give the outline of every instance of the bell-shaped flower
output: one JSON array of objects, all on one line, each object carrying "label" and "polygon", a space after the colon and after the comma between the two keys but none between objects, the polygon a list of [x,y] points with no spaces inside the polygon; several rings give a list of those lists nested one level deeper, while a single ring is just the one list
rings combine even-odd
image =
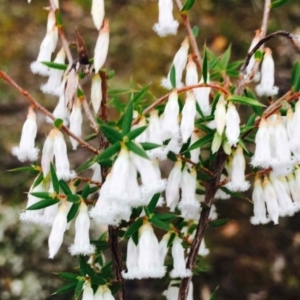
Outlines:
[{"label": "bell-shaped flower", "polygon": [[[111,290],[106,286],[104,286],[103,289],[103,300],[115,300],[115,299],[112,294]],[[96,299],[94,298],[94,300],[98,300]]]},{"label": "bell-shaped flower", "polygon": [[[194,94],[197,102],[204,116],[206,116],[210,115],[211,111],[211,108],[209,100],[211,89],[210,87],[200,87],[202,88],[198,88],[194,89]],[[199,83],[199,84],[204,83],[203,77],[202,77]],[[207,79],[207,83],[209,83],[210,82],[209,78],[209,74],[208,73]]]},{"label": "bell-shaped flower", "polygon": [[161,261],[161,265],[164,265],[164,263],[168,250],[168,242],[170,238],[171,234],[169,232],[165,234],[159,244],[160,257]]},{"label": "bell-shaped flower", "polygon": [[214,118],[216,125],[216,129],[221,137],[225,128],[226,122],[226,102],[223,95],[221,95],[217,104],[216,107],[214,114]]},{"label": "bell-shaped flower", "polygon": [[94,293],[92,288],[89,283],[86,282],[83,287],[83,291],[82,300],[94,300]]},{"label": "bell-shaped flower", "polygon": [[[179,88],[183,86],[182,79],[182,74],[187,63],[188,55],[189,43],[188,38],[186,38],[181,45],[180,49],[177,52],[174,57],[172,65],[175,69],[176,88]],[[162,82],[161,83],[162,86],[168,89],[172,89],[172,86],[170,78],[171,74],[172,66],[167,77],[168,78],[163,78]]]},{"label": "bell-shaped flower", "polygon": [[138,246],[136,246],[132,238],[128,239],[127,250],[126,262],[127,272],[123,271],[122,272],[122,276],[126,279],[133,279],[137,278],[138,272],[138,263],[139,251]]},{"label": "bell-shaped flower", "polygon": [[[197,164],[200,160],[200,155],[201,151],[200,147],[190,151],[190,159],[193,163]],[[198,132],[194,130],[191,136],[190,146],[194,144],[194,143],[200,139],[199,133]]]},{"label": "bell-shaped flower", "polygon": [[181,190],[181,199],[179,204],[178,207],[180,209],[182,217],[189,219],[197,219],[197,218],[199,214],[200,207],[199,203],[196,199],[196,172],[194,168],[193,168],[190,173],[186,167],[185,167],[182,172],[180,184]]},{"label": "bell-shaped flower", "polygon": [[[173,280],[172,280],[169,285],[167,290],[164,291],[163,294],[166,298],[168,300],[173,300],[178,299],[179,291],[179,289],[178,284],[181,283]],[[189,285],[188,295],[187,296],[187,300],[193,300],[193,285],[192,280]]]},{"label": "bell-shaped flower", "polygon": [[[77,99],[73,106],[72,111],[70,115],[70,131],[76,135],[77,137],[81,137],[82,133],[82,122],[83,120],[81,108],[81,103],[80,99]],[[71,143],[74,151],[75,150],[76,150],[78,145],[78,141],[71,137],[70,138]]]},{"label": "bell-shaped flower", "polygon": [[186,86],[196,85],[198,82],[198,76],[197,67],[194,61],[193,60],[193,54],[190,54],[188,60],[188,62],[186,68],[186,75],[185,82]]},{"label": "bell-shaped flower", "polygon": [[73,65],[69,66],[69,70],[67,70],[66,75],[63,81],[64,85],[64,89],[65,103],[66,107],[70,110],[72,110],[74,102],[76,102],[77,98],[77,92],[79,84],[79,81],[77,71],[75,67],[74,69]]},{"label": "bell-shaped flower", "polygon": [[174,211],[176,206],[177,206],[180,196],[179,197],[179,192],[181,177],[181,173],[182,163],[181,161],[177,161],[174,166],[169,175],[165,194],[166,194],[166,201],[167,205],[170,209],[170,211]]},{"label": "bell-shaped flower", "polygon": [[95,113],[97,114],[99,111],[101,105],[102,99],[102,83],[100,75],[97,73],[92,77],[91,94],[91,102]]},{"label": "bell-shaped flower", "polygon": [[296,205],[299,210],[300,207],[300,187],[298,183],[297,182],[295,174],[292,173],[287,176],[287,181],[290,193],[295,205]]},{"label": "bell-shaped flower", "polygon": [[49,258],[54,258],[54,257],[60,248],[63,241],[64,233],[67,228],[67,218],[68,208],[66,204],[62,203],[59,208],[58,212],[53,223],[51,232],[48,240],[49,254]]},{"label": "bell-shaped flower", "polygon": [[210,253],[210,251],[206,246],[206,244],[204,238],[203,238],[200,245],[198,253],[198,255],[205,257],[206,256]]},{"label": "bell-shaped flower", "polygon": [[194,123],[196,115],[196,101],[194,95],[190,92],[186,99],[182,112],[182,117],[180,127],[182,138],[183,143],[187,142],[187,141],[191,136],[194,129]]},{"label": "bell-shaped flower", "polygon": [[226,116],[226,128],[225,132],[228,142],[230,145],[235,147],[238,141],[240,133],[240,118],[236,108],[234,104],[230,102],[227,109]]},{"label": "bell-shaped flower", "polygon": [[170,277],[173,278],[181,278],[190,277],[192,274],[191,270],[187,269],[184,254],[184,249],[182,245],[182,240],[178,237],[176,237],[173,242],[172,249],[173,264],[173,268],[170,273]]},{"label": "bell-shaped flower", "polygon": [[253,225],[264,224],[268,223],[270,221],[266,214],[267,213],[266,208],[264,196],[264,193],[261,180],[257,175],[254,182],[254,187],[252,195],[253,207],[254,216],[252,217],[251,217],[250,221]]},{"label": "bell-shaped flower", "polygon": [[37,160],[38,156],[39,150],[38,148],[35,148],[35,140],[37,132],[36,114],[35,113],[33,109],[33,107],[29,107],[28,112],[27,118],[23,125],[21,137],[20,142],[18,147],[13,147],[12,150],[12,154],[18,158],[21,162],[23,162],[27,160],[33,161]]},{"label": "bell-shaped flower", "polygon": [[269,96],[273,96],[277,94],[278,92],[278,87],[274,86],[275,69],[274,65],[274,61],[272,57],[272,52],[269,48],[265,48],[265,53],[261,69],[261,80],[260,84],[256,87],[256,91],[259,96],[263,96],[264,95]]},{"label": "bell-shaped flower", "polygon": [[92,0],[91,14],[92,16],[95,27],[96,27],[99,31],[102,26],[104,18],[105,12],[104,0]]},{"label": "bell-shaped flower", "polygon": [[103,25],[104,26],[100,29],[98,38],[96,44],[94,54],[94,63],[95,73],[98,73],[99,71],[103,66],[106,60],[108,51],[109,43],[109,23],[107,19],[105,19]]},{"label": "bell-shaped flower", "polygon": [[63,135],[58,129],[54,129],[54,142],[53,149],[54,153],[55,161],[56,172],[59,179],[69,180],[74,178],[77,174],[73,171],[70,171],[70,166],[67,154],[67,149],[65,141]]},{"label": "bell-shaped flower", "polygon": [[53,150],[54,142],[54,138],[56,134],[56,129],[52,129],[46,139],[43,148],[41,162],[41,166],[43,171],[44,177],[45,178],[46,177],[50,170],[50,162],[54,161],[53,160],[54,154]]},{"label": "bell-shaped flower", "polygon": [[103,300],[104,298],[103,296],[104,292],[103,285],[102,285],[98,286],[98,287],[95,294],[94,293],[94,297],[93,300]]},{"label": "bell-shaped flower", "polygon": [[167,145],[164,150],[166,154],[166,155],[170,152],[172,152],[176,154],[176,155],[179,154],[181,149],[183,145],[182,139],[180,135],[178,134],[179,135],[174,135],[171,139]]},{"label": "bell-shaped flower", "polygon": [[[50,71],[49,77],[47,83],[41,86],[41,90],[45,93],[54,95],[59,96],[61,95],[61,84],[62,78],[64,71],[59,69],[51,68]],[[61,48],[61,49],[58,53],[54,61],[54,63],[60,64],[64,64],[66,56],[64,48]]]},{"label": "bell-shaped flower", "polygon": [[276,226],[277,223],[278,225],[279,211],[280,213],[279,205],[278,205],[276,193],[271,183],[265,175],[265,177],[263,183],[263,191],[264,199],[266,203],[268,214],[268,218],[272,220]]},{"label": "bell-shaped flower", "polygon": [[[225,192],[219,188],[216,193],[214,197],[214,199],[217,199],[226,200],[231,198],[230,194],[229,194]],[[221,174],[220,182],[227,180],[229,179],[223,174]]]},{"label": "bell-shaped flower", "polygon": [[169,35],[176,35],[179,24],[173,17],[173,1],[171,0],[159,0],[158,4],[159,12],[158,23],[157,23],[153,26],[153,30],[160,36],[163,37]]},{"label": "bell-shaped flower", "polygon": [[227,188],[232,191],[244,191],[248,190],[250,186],[249,182],[245,180],[245,170],[246,166],[245,159],[243,154],[243,150],[241,146],[238,146],[235,152],[234,153],[231,165],[230,180],[226,185]]}]

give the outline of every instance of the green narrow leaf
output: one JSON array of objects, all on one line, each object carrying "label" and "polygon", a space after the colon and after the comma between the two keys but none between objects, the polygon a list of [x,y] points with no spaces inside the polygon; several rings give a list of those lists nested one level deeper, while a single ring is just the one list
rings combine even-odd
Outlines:
[{"label": "green narrow leaf", "polygon": [[128,139],[131,140],[135,139],[138,136],[145,131],[145,129],[149,126],[142,126],[140,127],[139,127],[133,130],[127,134]]},{"label": "green narrow leaf", "polygon": [[170,237],[167,244],[167,247],[171,247],[175,238],[177,235],[175,232],[173,232]]},{"label": "green narrow leaf", "polygon": [[221,94],[219,93],[218,93],[213,100],[212,104],[211,115],[214,116],[214,111],[215,113],[216,106],[220,98]]},{"label": "green narrow leaf", "polygon": [[201,138],[190,146],[185,152],[186,152],[199,148],[208,143],[212,141],[214,137],[214,132],[212,132],[206,135],[202,138]]},{"label": "green narrow leaf", "polygon": [[263,57],[263,52],[261,50],[257,50],[254,55],[255,60],[259,62],[262,61]]},{"label": "green narrow leaf", "polygon": [[140,156],[144,158],[149,159],[149,158],[144,150],[138,146],[138,145],[131,141],[130,141],[126,143],[127,148],[131,151]]},{"label": "green narrow leaf", "polygon": [[160,193],[157,193],[156,195],[155,193],[147,207],[149,212],[152,213],[153,213],[158,202],[160,197]]},{"label": "green narrow leaf", "polygon": [[179,216],[173,213],[158,213],[154,215],[160,220],[163,221],[170,221],[178,217]]},{"label": "green narrow leaf", "polygon": [[85,277],[87,274],[87,263],[85,257],[83,255],[79,255],[78,257],[79,261],[79,266],[80,274]]},{"label": "green narrow leaf", "polygon": [[134,96],[131,100],[135,105],[139,103],[147,93],[149,88],[149,86],[147,86],[141,89],[141,90],[134,94]]},{"label": "green narrow leaf", "polygon": [[30,193],[30,194],[38,198],[42,198],[43,199],[47,198],[51,198],[51,194],[48,192],[34,192]]},{"label": "green narrow leaf", "polygon": [[136,232],[137,232],[139,228],[143,225],[143,220],[144,219],[140,218],[138,219],[131,224],[127,230],[124,235],[124,238],[128,239],[129,238]]},{"label": "green narrow leaf", "polygon": [[133,102],[131,101],[129,102],[123,117],[122,126],[122,134],[125,135],[129,133],[130,131],[133,118]]},{"label": "green narrow leaf", "polygon": [[67,70],[67,67],[69,67],[65,64],[60,64],[52,62],[43,62],[41,63],[47,66],[47,67],[59,70]]},{"label": "green narrow leaf", "polygon": [[24,172],[22,171],[30,172],[39,173],[39,171],[34,168],[36,167],[32,166],[27,166],[23,167],[20,167],[8,170],[10,172]]},{"label": "green narrow leaf", "polygon": [[32,189],[33,189],[39,185],[43,180],[44,179],[43,172],[41,172],[38,176],[34,182]]},{"label": "green narrow leaf", "polygon": [[75,289],[76,285],[77,285],[77,281],[72,281],[63,286],[58,289],[54,294],[62,294]]},{"label": "green narrow leaf", "polygon": [[81,198],[80,197],[79,195],[75,194],[70,194],[68,195],[67,196],[67,201],[75,203],[79,202]]},{"label": "green narrow leaf", "polygon": [[272,8],[277,8],[284,5],[290,1],[288,0],[277,0],[273,2],[270,4],[271,9]]},{"label": "green narrow leaf", "polygon": [[73,206],[72,204],[71,208],[68,213],[67,218],[67,222],[70,222],[75,216],[79,208],[80,204],[81,203],[73,203]]},{"label": "green narrow leaf", "polygon": [[226,70],[230,59],[231,53],[231,45],[229,45],[229,46],[226,50],[221,57],[219,62],[221,66],[222,70]]},{"label": "green narrow leaf", "polygon": [[198,36],[200,32],[200,30],[198,26],[194,26],[192,29],[192,30],[194,37],[198,37]]},{"label": "green narrow leaf", "polygon": [[110,146],[102,152],[96,157],[96,161],[99,163],[101,163],[103,161],[109,160],[112,156],[119,152],[121,148],[121,146],[119,142],[116,143]]},{"label": "green narrow leaf", "polygon": [[108,95],[112,96],[116,95],[125,94],[131,93],[131,89],[109,89],[107,92]]},{"label": "green narrow leaf", "polygon": [[119,141],[122,141],[123,137],[122,134],[113,128],[105,124],[104,124],[100,126],[102,132],[111,144],[113,144]]},{"label": "green narrow leaf", "polygon": [[232,95],[226,100],[230,101],[246,105],[255,106],[261,107],[265,107],[265,105],[264,105],[258,101],[254,99],[242,96],[238,96]]},{"label": "green narrow leaf", "polygon": [[183,12],[190,10],[193,6],[195,2],[195,0],[186,0],[185,4],[184,4],[182,9],[180,10]]},{"label": "green narrow leaf", "polygon": [[216,299],[216,295],[219,288],[219,286],[217,286],[213,293],[211,295],[209,300],[215,300]]},{"label": "green narrow leaf", "polygon": [[209,226],[212,227],[217,227],[222,226],[226,224],[231,220],[227,218],[222,218],[224,219],[220,219],[214,220],[209,222]]},{"label": "green narrow leaf", "polygon": [[138,231],[136,231],[131,237],[136,246],[138,245],[139,235],[138,236]]},{"label": "green narrow leaf", "polygon": [[69,196],[67,195],[72,194],[72,192],[68,185],[65,181],[61,179],[60,181],[59,179],[59,183],[60,187],[65,194],[65,195]]},{"label": "green narrow leaf", "polygon": [[173,88],[176,88],[176,70],[174,65],[172,65],[170,72],[170,81]]},{"label": "green narrow leaf", "polygon": [[84,139],[86,142],[90,141],[96,138],[97,137],[97,133],[93,133],[91,134],[86,136]]},{"label": "green narrow leaf", "polygon": [[165,230],[168,231],[170,230],[170,228],[169,224],[162,221],[154,215],[149,221],[154,225],[157,227]]},{"label": "green narrow leaf", "polygon": [[81,194],[82,198],[85,199],[87,198],[90,193],[90,187],[89,183],[86,183],[84,186],[83,190]]},{"label": "green narrow leaf", "polygon": [[45,199],[38,202],[32,205],[25,210],[36,210],[44,208],[55,204],[59,202],[61,200],[57,199],[47,198],[49,199]]},{"label": "green narrow leaf", "polygon": [[62,18],[60,11],[61,10],[56,10],[55,14],[56,18],[57,27],[61,27],[63,25]]},{"label": "green narrow leaf", "polygon": [[50,166],[50,170],[52,182],[54,191],[58,194],[59,192],[59,183],[56,173],[53,163],[51,161]]},{"label": "green narrow leaf", "polygon": [[300,61],[297,61],[294,65],[292,71],[291,84],[292,82],[292,89],[294,92],[298,92],[300,89]]},{"label": "green narrow leaf", "polygon": [[141,143],[140,144],[145,151],[154,149],[160,147],[161,147],[161,145],[153,143],[145,142]]},{"label": "green narrow leaf", "polygon": [[80,173],[84,171],[93,165],[96,161],[96,158],[98,157],[91,157],[93,158],[89,159],[79,167],[76,171],[76,173]]},{"label": "green narrow leaf", "polygon": [[85,281],[81,280],[83,281],[78,281],[75,289],[75,300],[76,298],[77,300],[80,295],[83,289],[83,284],[84,286]]},{"label": "green narrow leaf", "polygon": [[62,119],[58,118],[54,120],[54,126],[59,129],[62,127],[64,121]]},{"label": "green narrow leaf", "polygon": [[202,69],[202,77],[205,84],[207,83],[208,77],[208,64],[207,49],[205,45],[204,50],[203,64]]},{"label": "green narrow leaf", "polygon": [[70,280],[77,280],[77,277],[80,275],[76,274],[67,272],[60,272],[55,274],[58,275],[60,278]]}]

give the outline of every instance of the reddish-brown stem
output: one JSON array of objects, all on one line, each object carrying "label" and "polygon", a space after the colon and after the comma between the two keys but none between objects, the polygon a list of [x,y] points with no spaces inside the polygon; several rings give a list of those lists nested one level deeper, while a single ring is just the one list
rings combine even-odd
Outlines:
[{"label": "reddish-brown stem", "polygon": [[89,106],[87,102],[86,96],[85,98],[84,96],[80,99],[86,115],[90,122],[91,127],[93,128],[96,133],[100,132],[99,131],[99,128],[97,123],[94,118]]},{"label": "reddish-brown stem", "polygon": [[97,181],[94,181],[87,177],[82,177],[76,176],[74,179],[78,180],[77,179],[82,181],[87,182],[91,184],[98,185],[96,186],[101,187],[102,183]]}]

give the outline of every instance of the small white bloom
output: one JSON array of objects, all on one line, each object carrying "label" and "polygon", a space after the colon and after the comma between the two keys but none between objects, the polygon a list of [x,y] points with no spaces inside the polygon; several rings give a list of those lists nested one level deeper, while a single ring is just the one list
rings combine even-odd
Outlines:
[{"label": "small white bloom", "polygon": [[105,13],[104,0],[93,0],[92,2],[91,13],[95,27],[99,30],[100,30],[101,26],[102,26]]},{"label": "small white bloom", "polygon": [[170,151],[176,154],[180,154],[179,153],[181,149],[183,144],[181,136],[178,134],[179,135],[174,135],[171,139],[167,145],[164,150],[166,154],[167,155]]},{"label": "small white bloom", "polygon": [[[197,164],[200,160],[200,155],[201,151],[200,147],[196,149],[190,151],[190,155],[191,155],[190,159],[193,163]],[[191,138],[190,145],[190,146],[194,144],[194,143],[200,139],[199,133],[197,131],[193,131]]]},{"label": "small white bloom", "polygon": [[[180,283],[176,281],[172,280],[169,285],[167,290],[164,291],[163,294],[167,299],[168,300],[174,300],[178,299],[179,292],[179,288],[178,286]],[[187,300],[193,300],[193,284],[191,280],[189,287],[188,295],[187,296]]]},{"label": "small white bloom", "polygon": [[265,53],[261,69],[261,80],[260,84],[256,87],[256,91],[259,96],[263,96],[264,95],[269,96],[273,96],[277,94],[278,92],[278,87],[274,86],[274,80],[275,74],[274,61],[272,57],[272,53],[270,49],[269,48],[265,48]]},{"label": "small white bloom", "polygon": [[238,113],[234,104],[230,102],[227,109],[226,116],[226,128],[225,132],[228,142],[230,145],[235,147],[238,141],[240,133],[240,120],[239,113]]},{"label": "small white bloom", "polygon": [[[103,293],[103,300],[115,300],[115,299],[112,294],[110,289],[106,286],[104,286]],[[98,300],[96,299],[94,298],[94,300]]]},{"label": "small white bloom", "polygon": [[94,295],[93,290],[90,285],[89,283],[85,283],[83,289],[83,291],[82,300],[94,300]]},{"label": "small white bloom", "polygon": [[107,19],[105,19],[104,22],[103,27],[100,29],[98,38],[96,44],[94,54],[94,61],[95,73],[98,73],[99,71],[103,66],[106,60],[108,51],[109,43],[109,24]]},{"label": "small white bloom", "polygon": [[206,246],[204,238],[203,238],[200,245],[198,253],[198,255],[203,256],[207,256],[210,252],[210,251]]},{"label": "small white bloom", "polygon": [[214,114],[214,118],[216,125],[216,129],[220,136],[222,136],[222,134],[225,128],[226,122],[226,103],[223,95],[221,95],[217,104],[216,107]]},{"label": "small white bloom", "polygon": [[38,156],[39,150],[38,148],[35,148],[35,140],[37,132],[36,114],[35,113],[32,107],[29,107],[28,112],[27,118],[23,125],[21,137],[20,142],[18,147],[13,147],[12,150],[12,154],[18,158],[21,162],[23,162],[27,160],[33,161],[37,160]]},{"label": "small white bloom", "polygon": [[193,54],[190,54],[188,60],[188,62],[186,68],[186,75],[185,82],[186,86],[195,85],[198,83],[198,76],[197,67],[194,61],[193,60]]},{"label": "small white bloom", "polygon": [[187,37],[181,45],[180,49],[178,51],[175,55],[172,65],[167,78],[163,78],[162,82],[161,83],[162,86],[168,89],[172,89],[172,85],[170,79],[171,72],[172,66],[174,66],[176,75],[176,88],[179,88],[183,86],[182,79],[182,74],[186,65],[188,57],[189,42]]},{"label": "small white bloom", "polygon": [[97,289],[96,294],[95,292],[93,300],[104,300],[103,295],[103,286],[99,286]]},{"label": "small white bloom", "polygon": [[170,211],[174,211],[176,206],[177,206],[179,199],[179,192],[181,177],[181,173],[182,163],[181,161],[177,161],[169,175],[167,183],[166,192],[166,199],[167,205],[170,209]]},{"label": "small white bloom", "polygon": [[73,106],[73,103],[76,101],[77,97],[77,92],[79,84],[79,81],[76,69],[70,65],[68,70],[67,70],[65,78],[65,79],[62,81],[66,83],[63,85],[64,89],[65,105],[71,110]]},{"label": "small white bloom", "polygon": [[128,239],[127,250],[126,262],[127,272],[123,271],[122,272],[122,276],[126,279],[132,279],[136,278],[138,270],[138,260],[139,252],[138,248],[135,244],[132,238]]},{"label": "small white bloom", "polygon": [[[202,88],[198,88],[194,89],[194,92],[196,100],[204,116],[206,116],[210,115],[211,111],[210,103],[209,100],[211,89],[210,87],[200,87]],[[204,83],[203,77],[202,77],[199,83],[199,84]],[[209,79],[209,75],[208,73],[207,83],[211,82],[210,81]]]},{"label": "small white bloom", "polygon": [[164,263],[168,250],[168,242],[170,238],[171,234],[169,232],[165,234],[159,244],[159,248],[161,263],[161,265],[164,265]]},{"label": "small white bloom", "polygon": [[[82,133],[82,122],[83,120],[81,108],[81,102],[78,98],[77,100],[73,106],[72,111],[70,115],[70,131],[76,135],[77,137],[81,137]],[[78,141],[71,137],[70,138],[71,143],[74,151],[75,150],[76,150],[78,145]]]},{"label": "small white bloom", "polygon": [[[91,178],[91,181],[94,181],[102,183],[102,176],[101,169],[101,165],[97,163],[94,163],[89,169],[93,170],[93,174]],[[94,186],[93,184],[90,186]]]},{"label": "small white bloom", "polygon": [[163,37],[169,35],[176,35],[179,24],[175,19],[174,21],[172,10],[173,12],[173,1],[171,0],[159,0],[158,7],[159,5],[159,12],[158,23],[157,23],[153,26],[153,30],[160,36]]},{"label": "small white bloom", "polygon": [[97,114],[99,111],[101,105],[102,99],[102,82],[99,73],[97,73],[92,77],[91,96],[91,102],[95,113]]},{"label": "small white bloom", "polygon": [[190,137],[191,136],[194,129],[194,123],[196,115],[196,101],[194,95],[190,93],[187,97],[182,112],[182,118],[181,122],[180,127],[183,143],[187,142],[187,141]]},{"label": "small white bloom", "polygon": [[299,209],[300,207],[300,187],[298,183],[297,182],[295,175],[291,173],[287,176],[287,180],[290,192],[293,200],[294,200],[295,204]]},{"label": "small white bloom", "polygon": [[[143,131],[140,135],[135,138],[135,142],[140,143],[147,142],[147,129]],[[136,128],[142,127],[147,125],[146,118],[143,116],[142,116],[138,124],[134,126],[132,126],[132,130]]]},{"label": "small white bloom", "polygon": [[63,241],[64,233],[67,228],[67,216],[68,208],[66,204],[61,204],[59,208],[58,212],[53,223],[52,229],[48,240],[49,252],[49,258],[54,258],[59,249],[60,248]]},{"label": "small white bloom", "polygon": [[272,185],[268,179],[269,178],[265,177],[263,183],[263,193],[267,208],[268,214],[268,218],[272,220],[276,226],[277,223],[278,225],[279,212],[279,208],[277,200],[276,193]]},{"label": "small white bloom", "polygon": [[54,155],[53,148],[54,142],[54,138],[56,134],[56,130],[54,129],[52,129],[46,139],[44,144],[42,153],[41,164],[44,176],[45,177],[46,177],[50,170],[50,162],[54,161],[53,160]]},{"label": "small white bloom", "polygon": [[[41,223],[46,224],[44,225],[52,226],[58,211],[58,203],[55,204],[50,206],[49,206],[44,209],[43,220],[42,218]],[[54,191],[52,183],[51,182],[48,192],[50,193],[54,193]]]}]

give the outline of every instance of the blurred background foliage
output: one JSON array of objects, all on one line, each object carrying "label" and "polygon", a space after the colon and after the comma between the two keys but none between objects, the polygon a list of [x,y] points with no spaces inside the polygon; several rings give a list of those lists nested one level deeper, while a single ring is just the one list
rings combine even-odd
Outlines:
[{"label": "blurred background foliage", "polygon": [[[219,217],[230,218],[231,222],[222,227],[207,229],[206,242],[211,254],[202,261],[203,272],[196,276],[194,282],[194,299],[207,299],[216,286],[220,286],[216,299],[253,300],[265,300],[299,299],[300,289],[300,222],[299,213],[290,218],[281,218],[279,225],[252,226],[249,221],[252,211],[252,204],[244,200],[234,199],[216,202]],[[50,296],[62,283],[52,272],[72,270],[77,262],[70,258],[66,250],[74,235],[66,232],[64,245],[55,259],[50,261],[47,257],[47,239],[50,228],[42,228],[29,224],[21,224],[18,220],[18,213],[26,206],[26,194],[33,179],[32,175],[25,173],[12,173],[7,171],[21,165],[10,153],[12,146],[18,143],[22,126],[26,117],[28,104],[24,98],[7,85],[0,81],[0,234],[0,299],[7,300],[22,299],[26,300],[57,299],[72,299],[72,295],[60,296]],[[140,87],[151,84],[151,98],[156,98],[166,93],[159,85],[161,78],[167,74],[174,55],[187,33],[181,24],[178,35],[160,39],[151,29],[157,18],[157,0],[112,0],[106,2],[106,15],[109,19],[111,31],[109,55],[105,66],[116,71],[116,75],[109,83],[111,88],[128,88],[132,82],[134,87]],[[45,34],[47,12],[41,8],[48,5],[47,0],[33,0],[29,6],[25,0],[0,0],[0,46],[1,52],[0,67],[49,109],[53,109],[56,103],[56,98],[41,94],[39,87],[46,79],[30,73],[29,64],[36,59],[40,43]],[[228,46],[232,44],[232,57],[230,61],[244,59],[255,31],[261,24],[263,0],[202,0],[196,2],[189,14],[192,25],[196,25],[201,29],[197,41],[201,51],[205,43],[217,55],[222,54]],[[67,39],[72,42],[75,38],[75,27],[79,30],[85,40],[92,57],[97,34],[89,13],[91,0],[60,0]],[[300,55],[286,40],[278,39],[267,44],[272,48],[276,66],[276,83],[282,93],[289,88],[291,66]],[[268,32],[281,29],[300,34],[300,6],[298,0],[292,0],[285,6],[272,12]],[[166,286],[162,280],[128,281],[129,299],[139,300],[162,299],[161,293]],[[37,145],[41,148],[45,135],[51,126],[43,124],[43,116],[38,115],[39,128]],[[83,149],[69,154],[74,168],[88,155]],[[95,238],[100,232],[93,232]],[[88,126],[84,132],[90,133]],[[176,11],[175,16],[179,19],[179,15]]]}]

